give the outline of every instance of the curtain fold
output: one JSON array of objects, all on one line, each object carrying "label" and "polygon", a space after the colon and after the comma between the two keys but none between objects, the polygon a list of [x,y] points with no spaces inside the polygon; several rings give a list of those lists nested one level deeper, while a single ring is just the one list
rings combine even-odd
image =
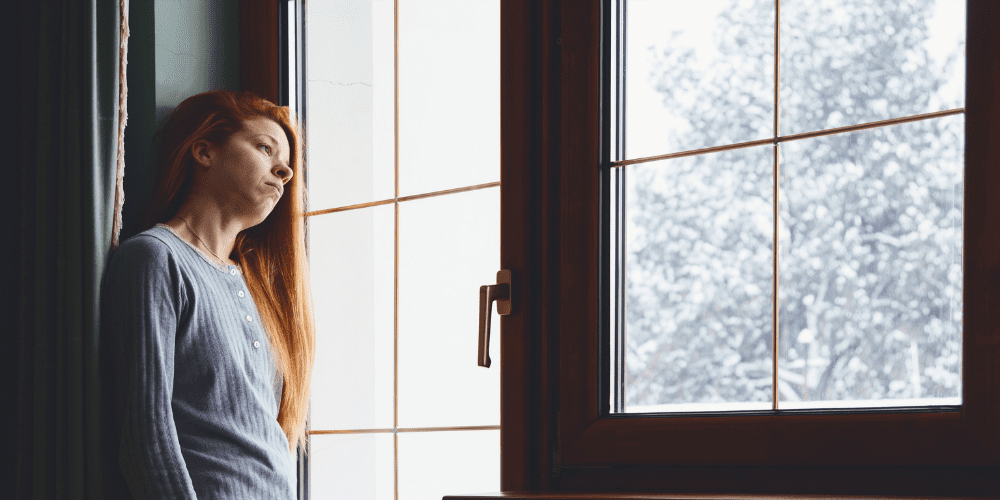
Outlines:
[{"label": "curtain fold", "polygon": [[19,250],[18,350],[16,468],[15,498],[55,498],[92,499],[107,498],[102,479],[108,473],[100,385],[98,306],[100,282],[111,243],[115,209],[119,116],[119,50],[121,19],[120,0],[40,0],[22,3],[19,27],[22,33],[21,90],[20,199],[19,237],[14,243]]}]

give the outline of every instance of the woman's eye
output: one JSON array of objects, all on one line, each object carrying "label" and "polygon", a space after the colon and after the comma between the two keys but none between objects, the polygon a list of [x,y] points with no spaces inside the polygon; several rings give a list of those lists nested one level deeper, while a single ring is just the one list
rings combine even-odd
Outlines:
[{"label": "woman's eye", "polygon": [[269,155],[271,154],[271,147],[265,144],[262,144],[258,146],[264,148],[265,148],[265,152]]}]

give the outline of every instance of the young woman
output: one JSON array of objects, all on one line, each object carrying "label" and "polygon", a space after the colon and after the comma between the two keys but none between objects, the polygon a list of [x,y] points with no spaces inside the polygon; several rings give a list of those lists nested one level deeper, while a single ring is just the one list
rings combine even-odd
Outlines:
[{"label": "young woman", "polygon": [[134,498],[218,498],[295,499],[295,448],[303,440],[314,351],[314,326],[304,243],[302,164],[298,134],[286,107],[278,107],[251,94],[215,91],[192,96],[179,105],[157,137],[157,182],[148,213],[147,230],[123,242],[109,262],[103,279],[101,307],[102,339],[113,344],[118,464]]}]

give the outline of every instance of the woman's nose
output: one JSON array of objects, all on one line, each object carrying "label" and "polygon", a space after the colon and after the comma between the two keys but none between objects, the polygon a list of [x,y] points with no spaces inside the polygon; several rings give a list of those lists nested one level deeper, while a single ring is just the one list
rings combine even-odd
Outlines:
[{"label": "woman's nose", "polygon": [[292,178],[293,174],[292,170],[288,167],[284,165],[279,165],[274,168],[274,173],[281,179],[282,183],[286,183]]}]

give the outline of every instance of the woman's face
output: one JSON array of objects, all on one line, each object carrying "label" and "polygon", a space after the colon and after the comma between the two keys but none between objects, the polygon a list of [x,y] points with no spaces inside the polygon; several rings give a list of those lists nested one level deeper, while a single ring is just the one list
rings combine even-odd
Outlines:
[{"label": "woman's face", "polygon": [[290,148],[283,128],[271,119],[261,117],[245,121],[242,129],[234,133],[225,144],[216,145],[200,141],[194,145],[194,158],[205,168],[201,181],[202,187],[231,212],[246,218],[247,227],[252,227],[266,219],[283,194],[285,185],[292,177],[293,173],[289,166]]}]

